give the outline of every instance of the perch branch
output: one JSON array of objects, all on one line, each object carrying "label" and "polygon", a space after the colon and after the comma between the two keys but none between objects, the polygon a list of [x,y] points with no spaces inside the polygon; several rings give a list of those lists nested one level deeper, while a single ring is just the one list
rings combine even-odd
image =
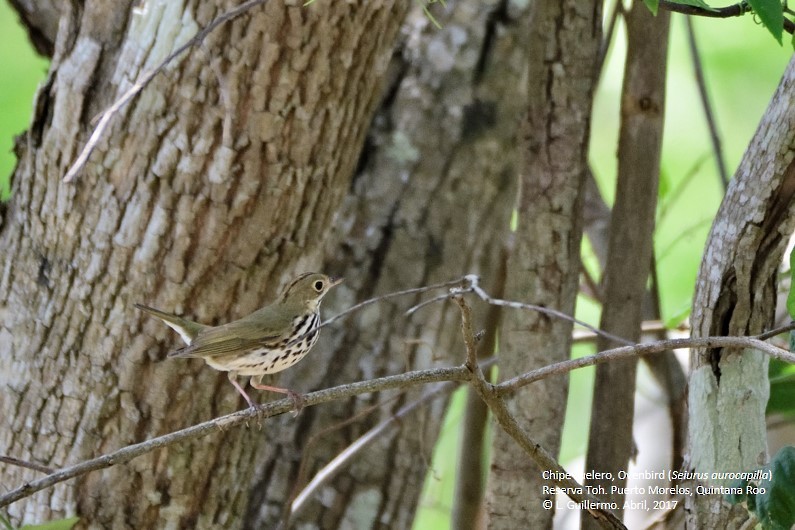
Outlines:
[{"label": "perch branch", "polygon": [[16,466],[34,470],[39,472],[51,474],[55,471],[52,468],[36,463],[23,460],[8,456],[0,455],[0,462]]},{"label": "perch branch", "polygon": [[[437,398],[448,394],[459,386],[460,381],[436,384],[425,392],[421,397],[405,405],[387,419],[378,424],[356,440],[321,469],[296,497],[291,505],[290,516],[292,518],[299,514],[306,505],[306,503],[322,486],[326,484],[352,461],[355,456],[377,439],[379,435],[391,428],[399,426],[403,418],[422,406]],[[495,357],[482,362],[483,368],[495,363]]]},{"label": "perch branch", "polygon": [[[205,436],[226,428],[240,425],[251,420],[270,417],[292,411],[294,407],[292,400],[288,398],[268,403],[255,408],[250,408],[217,418],[143,442],[127,446],[107,454],[59,470],[39,479],[26,483],[4,495],[0,496],[0,508],[54,485],[89,472],[121,464],[158,449]],[[413,386],[426,383],[449,381],[466,381],[471,375],[465,367],[454,367],[423,370],[343,385],[310,393],[305,395],[304,406],[312,406],[361,394]]]},{"label": "perch branch", "polygon": [[566,472],[564,468],[538,443],[532,439],[509,412],[504,400],[495,390],[494,386],[487,382],[480,367],[472,362],[476,357],[476,349],[471,320],[471,309],[461,295],[452,299],[459,305],[462,316],[462,331],[466,348],[467,361],[466,366],[472,371],[471,383],[492,412],[495,418],[505,432],[515,440],[536,463],[541,470],[556,471],[553,476],[562,478],[551,480],[555,485],[566,490],[568,496],[597,519],[601,525],[607,528],[625,529],[626,528],[613,513],[602,507],[602,502],[586,492],[584,488]]},{"label": "perch branch", "polygon": [[[354,310],[386,298],[422,292],[432,289],[455,286],[445,298],[452,297],[464,311],[462,325],[467,348],[467,364],[463,366],[422,370],[343,385],[310,393],[305,396],[305,406],[311,406],[362,394],[409,387],[429,383],[470,381],[508,433],[538,462],[545,462],[557,470],[559,465],[521,429],[505,407],[502,396],[542,378],[567,373],[575,369],[630,356],[651,354],[667,350],[688,347],[717,348],[752,348],[795,365],[795,355],[763,341],[767,339],[795,328],[795,323],[751,337],[714,337],[666,340],[611,349],[592,356],[561,362],[531,371],[496,386],[486,382],[480,365],[476,364],[475,341],[471,325],[471,314],[461,295],[472,291],[486,302],[498,306],[536,310],[537,306],[491,298],[477,284],[478,276],[470,275],[460,279],[432,286],[393,293],[364,302],[334,317],[332,321]],[[13,457],[0,457],[0,461],[13,465],[20,465],[48,473],[45,477],[26,483],[14,490],[0,496],[0,508],[54,485],[90,472],[126,462],[157,449],[209,435],[221,429],[240,425],[256,418],[266,418],[292,411],[293,401],[287,398],[237,412],[139,443],[126,446],[110,453],[54,471],[44,466],[25,465]],[[565,479],[555,484],[563,487],[570,485]],[[603,333],[588,326],[595,333]],[[583,500],[591,502],[586,495]]]},{"label": "perch branch", "polygon": [[558,362],[526,373],[500,383],[496,388],[500,395],[509,394],[531,383],[551,376],[564,374],[576,369],[615,360],[664,352],[668,350],[687,348],[749,348],[758,350],[770,356],[791,364],[795,364],[795,354],[771,344],[765,342],[759,338],[769,334],[765,334],[749,337],[711,337],[671,339],[610,349],[590,356]]},{"label": "perch branch", "polygon": [[463,278],[462,286],[458,288],[452,288],[450,292],[433,298],[416,305],[408,309],[406,314],[410,315],[426,305],[453,298],[462,293],[472,292],[485,302],[492,305],[532,311],[577,324],[589,330],[595,334],[622,344],[633,345],[633,342],[609,333],[563,312],[542,306],[495,298],[489,295],[479,284],[479,276],[470,274]]}]

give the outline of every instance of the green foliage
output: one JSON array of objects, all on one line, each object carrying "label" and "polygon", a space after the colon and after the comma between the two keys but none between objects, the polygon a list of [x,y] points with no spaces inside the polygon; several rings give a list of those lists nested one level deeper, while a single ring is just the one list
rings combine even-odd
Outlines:
[{"label": "green foliage", "polygon": [[79,517],[72,517],[59,520],[50,521],[39,525],[26,525],[20,528],[20,530],[71,530],[74,525],[79,521]]},{"label": "green foliage", "polygon": [[13,137],[19,134],[26,128],[31,116],[33,94],[37,84],[44,78],[47,70],[48,62],[35,54],[24,31],[18,22],[18,18],[8,2],[0,2],[0,32],[3,36],[3,46],[0,46],[0,63],[2,67],[0,74],[0,136],[0,200],[7,199],[9,192],[8,179],[16,163],[16,158],[12,151]]},{"label": "green foliage", "polygon": [[745,501],[749,511],[753,512],[759,520],[763,529],[778,530],[785,530],[791,528],[795,522],[795,447],[789,446],[783,448],[775,455],[770,463],[761,469],[767,472],[761,480],[740,480],[731,485],[744,489],[742,494],[727,496],[727,500],[734,504]]},{"label": "green foliage", "polygon": [[791,365],[779,360],[771,359],[769,368],[770,390],[770,397],[768,401],[766,412],[768,415],[777,413],[786,415],[795,416],[795,366]]},{"label": "green foliage", "polygon": [[690,315],[693,307],[689,304],[687,304],[671,314],[665,319],[664,324],[665,328],[670,330],[679,328],[679,327]]},{"label": "green foliage", "polygon": [[428,6],[435,3],[440,3],[443,7],[447,7],[446,6],[445,0],[416,0],[417,3],[422,6],[425,15],[434,26],[438,29],[442,29],[442,25],[438,22],[431,12]]},{"label": "green foliage", "polygon": [[[79,517],[72,517],[68,518],[50,521],[36,525],[27,525],[23,526],[18,530],[71,530],[75,524],[79,521]],[[0,524],[3,530],[14,530],[13,526],[5,515],[0,514]]]},{"label": "green foliage", "polygon": [[780,0],[747,0],[749,4],[761,22],[770,32],[779,43],[782,44],[783,27],[784,23],[783,7]]},{"label": "green foliage", "polygon": [[[743,0],[753,11],[760,21],[770,32],[781,45],[784,25],[784,15],[783,6],[780,0]],[[702,0],[670,0],[672,3],[695,7],[707,11],[718,11]],[[648,9],[656,16],[659,6],[659,0],[643,0]],[[795,34],[793,37],[793,46],[795,49]]]},{"label": "green foliage", "polygon": [[790,290],[787,297],[786,304],[787,310],[791,318],[795,319],[795,279],[794,281],[795,273],[795,247],[791,252],[789,257],[790,271],[790,278],[791,282],[790,286]]},{"label": "green foliage", "polygon": [[658,11],[659,1],[660,0],[643,0],[648,9],[651,11],[654,16],[656,16]]}]

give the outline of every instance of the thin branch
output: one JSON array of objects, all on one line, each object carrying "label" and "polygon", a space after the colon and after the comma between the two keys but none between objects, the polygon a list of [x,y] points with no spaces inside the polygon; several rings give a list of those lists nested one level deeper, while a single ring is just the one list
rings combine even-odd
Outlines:
[{"label": "thin branch", "polygon": [[[297,497],[307,488],[306,476],[308,472],[309,460],[315,447],[327,439],[330,434],[359,421],[376,411],[385,407],[392,402],[402,397],[402,393],[396,393],[395,395],[369,406],[342,420],[320,430],[312,434],[302,448],[299,466],[290,494],[287,498],[282,510],[282,520],[276,530],[289,528],[291,519],[294,515],[292,506]],[[329,464],[317,473],[322,473]],[[358,440],[352,443],[357,444]]]},{"label": "thin branch", "polygon": [[[658,334],[666,332],[675,331],[686,333],[690,332],[690,327],[686,319],[675,327],[671,328],[667,327],[664,321],[658,320],[646,320],[641,323],[641,334]],[[586,343],[596,341],[597,335],[589,331],[579,330],[575,330],[572,334],[573,343]],[[782,333],[778,332],[774,336]],[[660,340],[664,340],[663,336]]]},{"label": "thin branch", "polygon": [[[439,383],[430,388],[419,398],[403,406],[395,413],[365,433],[350,445],[316,473],[313,478],[291,503],[290,518],[295,518],[306,506],[307,501],[324,485],[332,479],[353,460],[355,456],[377,439],[384,432],[390,428],[399,426],[402,419],[415,410],[439,397],[449,394],[459,386],[462,381]],[[484,368],[495,363],[497,358],[491,358],[480,364]],[[281,526],[287,528],[285,521]]]},{"label": "thin branch", "polygon": [[700,54],[696,40],[693,24],[691,17],[685,17],[689,51],[691,56],[700,99],[707,123],[714,154],[724,192],[725,192],[728,186],[729,178],[723,155],[722,143],[719,135],[716,121],[707,89]]},{"label": "thin branch", "polygon": [[219,26],[226,22],[231,21],[250,9],[266,2],[268,0],[249,0],[223,13],[217,17],[204,28],[199,31],[183,45],[179,47],[154,68],[146,72],[120,97],[109,107],[101,113],[97,124],[85,145],[62,180],[67,183],[72,181],[84,167],[89,157],[99,142],[115,114],[135,97],[161,72],[173,61],[180,56],[187,50],[203,41],[207,35]]},{"label": "thin branch", "polygon": [[531,383],[551,376],[565,374],[576,369],[621,359],[658,353],[668,350],[684,348],[746,348],[755,349],[770,356],[791,364],[795,364],[795,354],[758,339],[762,335],[753,337],[719,337],[685,338],[665,340],[610,349],[590,356],[563,361],[534,370],[500,383],[496,388],[500,395],[509,394]]},{"label": "thin branch", "polygon": [[667,0],[659,0],[659,8],[688,15],[692,15],[713,18],[728,18],[741,16],[752,11],[749,3],[743,2],[723,7],[715,7],[705,8],[691,5],[687,5]]},{"label": "thin branch", "polygon": [[[480,367],[475,364],[472,368],[472,376],[471,383],[492,412],[495,418],[506,433],[514,439],[536,463],[541,470],[552,472],[550,481],[565,491],[568,496],[595,517],[600,524],[607,528],[626,528],[614,514],[603,507],[601,501],[591,495],[538,443],[529,436],[510,413],[503,399],[495,391],[494,386],[487,382]],[[462,331],[467,349],[467,359],[476,358],[475,343],[471,320],[471,310],[462,296],[455,296],[454,301],[460,306],[462,317]]]},{"label": "thin branch", "polygon": [[492,297],[481,288],[479,284],[480,278],[474,274],[469,274],[461,279],[460,287],[451,288],[450,292],[422,302],[408,309],[405,315],[410,315],[422,308],[433,303],[449,299],[453,299],[460,294],[469,292],[473,293],[486,303],[493,305],[533,311],[552,317],[568,321],[584,327],[594,333],[619,343],[630,345],[635,343],[621,337],[605,332],[594,326],[560,311],[537,305],[505,300]]},{"label": "thin branch", "polygon": [[12,457],[8,456],[0,455],[0,462],[37,471],[44,473],[50,474],[54,472],[53,468],[32,462],[26,461]]},{"label": "thin branch", "polygon": [[469,290],[473,292],[484,301],[490,304],[517,309],[531,310],[537,312],[574,323],[584,327],[594,333],[598,335],[621,344],[631,345],[635,343],[626,339],[604,331],[592,325],[557,310],[548,308],[541,306],[493,298],[480,287],[478,283],[478,276],[470,275],[466,277],[470,282]]},{"label": "thin branch", "polygon": [[[795,323],[752,337],[712,337],[696,339],[677,339],[617,348],[588,357],[558,363],[532,371],[495,386],[485,382],[480,366],[472,364],[474,357],[469,353],[475,346],[470,317],[462,325],[468,349],[469,366],[428,369],[343,385],[310,393],[305,396],[306,407],[363,394],[408,387],[427,383],[465,381],[472,379],[473,368],[476,375],[473,385],[484,400],[509,434],[536,459],[551,458],[532,442],[504,409],[504,403],[500,396],[545,377],[566,373],[578,368],[625,357],[650,354],[683,347],[729,347],[752,348],[789,363],[795,364],[795,354],[762,341],[795,328]],[[126,462],[160,448],[210,435],[218,430],[240,425],[254,419],[266,418],[292,411],[294,406],[291,399],[287,398],[223,416],[143,442],[127,446],[107,454],[55,471],[43,466],[37,470],[50,473],[45,477],[27,483],[0,497],[0,508],[54,485],[90,472]],[[536,306],[492,298],[479,287],[477,276],[469,275],[461,279],[428,287],[392,293],[364,302],[337,316],[334,320],[354,310],[386,298],[427,291],[431,289],[461,285],[450,293],[460,306],[463,302],[461,295],[471,291],[490,304],[523,309],[551,311]],[[20,461],[11,457],[0,457],[0,461],[20,465]],[[553,314],[583,324],[567,315]],[[570,483],[565,480],[557,484],[563,487]],[[593,331],[600,334],[605,333],[588,326]]]},{"label": "thin branch", "polygon": [[[288,342],[286,347],[296,344],[304,340],[306,336],[313,334],[322,328],[352,313],[372,304],[389,299],[408,295],[421,293],[442,288],[449,288],[460,287],[463,285],[468,285],[468,276],[466,276],[455,280],[427,286],[389,293],[372,298],[359,303],[334,316],[323,322],[315,328],[309,329],[302,334]],[[446,294],[432,299],[428,302],[436,301],[449,298],[451,294]],[[419,305],[427,305],[425,303]],[[412,313],[407,312],[407,315]],[[411,308],[410,311],[415,308]]]},{"label": "thin branch", "polygon": [[768,331],[760,334],[753,338],[764,341],[782,334],[791,331],[795,330],[795,321],[793,321],[788,324]]},{"label": "thin branch", "polygon": [[[348,315],[349,314],[374,303],[393,298],[413,294],[417,294],[443,288],[461,287],[468,284],[469,275],[453,280],[428,286],[410,289],[386,294],[363,301],[332,317],[322,323],[320,327],[330,324]],[[431,299],[435,301],[440,299],[449,298],[448,294],[443,296]]]},{"label": "thin branch", "polygon": [[[748,2],[744,1],[729,6],[721,7],[711,7],[707,8],[683,4],[667,0],[659,0],[659,8],[688,15],[700,16],[711,18],[728,18],[741,16],[752,12],[753,10]],[[784,30],[791,34],[795,33],[795,23],[785,17],[784,20]]]},{"label": "thin branch", "polygon": [[599,51],[597,62],[596,61],[598,74],[601,78],[606,57],[615,33],[616,23],[619,17],[620,16],[624,17],[625,11],[622,0],[617,0],[610,15],[606,30]]},{"label": "thin branch", "polygon": [[[107,454],[59,470],[42,478],[26,483],[20,487],[0,497],[0,508],[54,485],[89,472],[121,464],[158,449],[205,436],[230,427],[240,425],[254,419],[270,417],[292,411],[294,407],[293,400],[286,398],[230,414],[143,442],[127,446]],[[470,377],[470,373],[465,367],[452,367],[423,370],[343,385],[310,393],[304,396],[304,406],[310,406],[350,397],[361,394],[413,386],[426,383],[449,381],[465,381]]]}]

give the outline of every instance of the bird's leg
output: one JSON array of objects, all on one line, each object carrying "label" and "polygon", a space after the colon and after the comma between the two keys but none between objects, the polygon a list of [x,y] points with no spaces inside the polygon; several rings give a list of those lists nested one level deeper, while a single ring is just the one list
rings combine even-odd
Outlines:
[{"label": "bird's leg", "polygon": [[228,371],[228,377],[230,381],[238,391],[245,399],[248,403],[250,407],[255,408],[257,407],[257,404],[250,398],[241,385],[237,382],[236,378],[237,374],[233,371]]},{"label": "bird's leg", "polygon": [[253,388],[260,390],[266,390],[279,393],[286,394],[293,402],[294,407],[293,416],[297,417],[304,405],[304,396],[301,394],[289,389],[271,386],[262,384],[261,381],[262,375],[255,378],[251,378],[250,383]]},{"label": "bird's leg", "polygon": [[250,398],[241,385],[237,382],[236,378],[237,374],[233,371],[228,371],[228,377],[230,381],[244,398],[245,398],[251,408],[257,410],[258,425],[261,429],[262,425],[261,420],[261,409],[259,409],[257,404]]}]

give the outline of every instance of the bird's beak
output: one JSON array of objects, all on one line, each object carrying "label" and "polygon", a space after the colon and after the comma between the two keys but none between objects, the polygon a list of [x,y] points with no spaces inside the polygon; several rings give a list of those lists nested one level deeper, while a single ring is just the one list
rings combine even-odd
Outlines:
[{"label": "bird's beak", "polygon": [[331,277],[333,278],[330,278],[331,285],[329,286],[332,287],[341,284],[344,280],[344,278],[342,277],[337,278]]}]

